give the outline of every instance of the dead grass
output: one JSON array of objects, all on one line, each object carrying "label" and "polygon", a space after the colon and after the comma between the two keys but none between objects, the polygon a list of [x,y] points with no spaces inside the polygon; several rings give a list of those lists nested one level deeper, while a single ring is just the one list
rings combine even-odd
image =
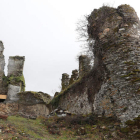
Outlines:
[{"label": "dead grass", "polygon": [[0,118],[0,128],[1,130],[0,135],[0,139],[7,140],[59,140],[128,140],[130,139],[137,140],[136,138],[128,137],[128,133],[124,132],[123,134],[121,127],[120,129],[120,122],[117,121],[113,118],[106,118],[104,117],[100,118],[96,116],[91,114],[86,116],[80,115],[76,116],[76,115],[69,116],[60,118],[56,116],[48,118],[39,117],[35,120],[27,119],[28,118],[23,118],[19,116],[11,116],[6,120],[1,120]]}]

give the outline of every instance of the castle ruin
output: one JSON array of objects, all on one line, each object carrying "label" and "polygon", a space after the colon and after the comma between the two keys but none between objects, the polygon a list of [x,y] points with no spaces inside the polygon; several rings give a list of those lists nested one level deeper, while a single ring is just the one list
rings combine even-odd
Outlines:
[{"label": "castle ruin", "polygon": [[[49,95],[45,95],[41,92],[36,93],[34,92],[24,92],[25,84],[23,74],[24,57],[15,56],[9,58],[8,71],[8,76],[4,76],[4,67],[5,63],[3,53],[4,48],[2,42],[0,42],[0,99],[6,99],[8,104],[0,104],[0,112],[5,113],[4,109],[8,106],[10,111],[9,115],[12,112],[25,112],[29,114],[40,115],[40,114],[44,116],[48,115],[50,111],[59,107],[64,110],[67,110],[74,114],[86,114],[93,113],[102,116],[111,117],[115,117],[123,123],[128,120],[132,120],[140,115],[140,22],[136,13],[134,9],[128,5],[121,5],[117,8],[113,8],[105,6],[98,9],[94,9],[87,19],[88,21],[88,33],[89,39],[94,40],[93,50],[94,56],[94,65],[91,70],[89,60],[87,56],[79,56],[79,75],[77,70],[73,70],[70,79],[67,73],[62,74],[62,88],[60,93],[57,92],[55,97],[51,100],[51,98]],[[9,105],[11,102],[12,107],[10,109]]]},{"label": "castle ruin", "polygon": [[[90,69],[81,64],[79,67],[79,77],[84,76],[61,94],[58,96],[56,102],[52,102],[52,106],[56,107],[60,107],[71,112],[75,114],[85,114],[94,113],[98,115],[104,115],[107,117],[115,117],[123,123],[127,121],[127,120],[131,120],[140,115],[140,52],[140,22],[138,17],[134,9],[128,5],[121,5],[117,8],[113,8],[105,6],[95,10],[87,17],[88,23],[88,33],[89,39],[94,40],[93,50],[94,56],[94,66],[90,72],[83,76],[83,73],[84,68],[86,70]],[[86,57],[81,56],[78,60],[83,60],[88,64],[86,61]]]},{"label": "castle ruin", "polygon": [[24,91],[25,85],[23,73],[23,69],[25,57],[23,56],[24,57],[18,56],[12,56],[14,57],[10,56],[9,59],[8,70],[8,74],[9,75],[5,76],[4,71],[5,62],[3,53],[4,49],[4,46],[2,42],[0,42],[0,99],[4,99],[5,100],[6,98],[6,101],[14,101],[18,100],[16,96],[17,93],[23,91]]}]

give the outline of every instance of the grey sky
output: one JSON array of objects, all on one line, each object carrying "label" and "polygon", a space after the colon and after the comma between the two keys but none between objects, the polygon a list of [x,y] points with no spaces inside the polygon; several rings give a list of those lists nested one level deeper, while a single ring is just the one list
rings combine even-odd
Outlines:
[{"label": "grey sky", "polygon": [[140,14],[139,5],[137,0],[119,0],[115,1],[111,0],[100,0],[96,1],[92,0],[33,0],[0,0],[0,40],[2,40],[4,44],[5,49],[4,53],[6,61],[5,71],[7,67],[8,57],[16,55],[25,56],[24,74],[26,83],[26,90],[38,91],[42,91],[49,94],[53,95],[54,92],[61,90],[58,88],[61,84],[61,81],[60,81],[62,73],[67,73],[71,75],[71,71],[78,68],[78,62],[76,61],[76,57],[81,50],[80,43],[76,41],[77,35],[76,30],[76,24],[80,18],[84,15],[90,14],[93,9],[101,7],[103,4],[109,4],[112,6],[116,7],[121,4],[130,4],[136,11],[139,16]]}]

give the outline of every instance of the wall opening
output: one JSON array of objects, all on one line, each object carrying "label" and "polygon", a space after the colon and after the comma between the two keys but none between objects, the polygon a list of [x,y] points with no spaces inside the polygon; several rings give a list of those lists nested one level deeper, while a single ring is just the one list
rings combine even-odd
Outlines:
[{"label": "wall opening", "polygon": [[6,100],[4,99],[0,99],[0,103],[4,102]]},{"label": "wall opening", "polygon": [[7,96],[8,95],[0,95],[0,103],[4,102],[6,100]]}]

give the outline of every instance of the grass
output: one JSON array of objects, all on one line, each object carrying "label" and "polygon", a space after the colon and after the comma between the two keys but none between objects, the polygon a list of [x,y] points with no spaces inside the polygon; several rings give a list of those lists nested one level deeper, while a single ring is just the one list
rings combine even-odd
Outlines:
[{"label": "grass", "polygon": [[[60,118],[56,116],[48,118],[39,117],[35,120],[28,119],[18,116],[9,116],[7,120],[1,120],[0,118],[0,129],[2,130],[0,133],[0,140],[51,140],[102,140],[111,140],[116,139],[123,140],[127,140],[131,139],[136,140],[136,139],[131,137],[130,139],[127,132],[128,132],[130,128],[128,129],[122,129],[119,127],[120,123],[113,118],[106,118],[104,117],[100,118],[91,114],[86,116],[81,115],[75,116],[77,115],[73,115],[65,117]],[[130,125],[134,124],[131,121],[127,121],[128,125]],[[136,124],[138,124],[139,119],[139,118],[135,120],[135,124]],[[113,137],[112,133],[117,134],[116,138]],[[111,126],[113,126],[114,130],[112,131],[110,127]]]}]

